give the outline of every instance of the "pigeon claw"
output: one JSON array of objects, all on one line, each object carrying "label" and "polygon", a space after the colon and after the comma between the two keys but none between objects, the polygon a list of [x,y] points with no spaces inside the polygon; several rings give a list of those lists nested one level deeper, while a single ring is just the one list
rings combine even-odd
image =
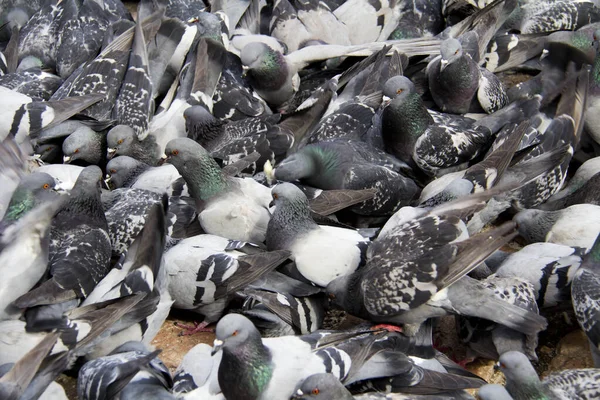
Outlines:
[{"label": "pigeon claw", "polygon": [[389,324],[379,324],[372,327],[371,326],[371,330],[376,330],[383,329],[388,331],[389,332],[395,332],[402,333],[403,331],[403,329],[401,327]]},{"label": "pigeon claw", "polygon": [[188,325],[175,322],[175,325],[180,328],[183,330],[179,333],[179,336],[189,336],[197,333],[202,332],[214,333],[216,331],[212,328],[206,328],[210,324],[205,321],[200,323],[194,321],[193,325]]}]

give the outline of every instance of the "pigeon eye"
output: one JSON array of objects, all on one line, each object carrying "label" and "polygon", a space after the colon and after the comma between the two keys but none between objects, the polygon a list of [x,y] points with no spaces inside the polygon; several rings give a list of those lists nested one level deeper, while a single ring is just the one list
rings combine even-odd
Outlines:
[{"label": "pigeon eye", "polygon": [[74,152],[75,154],[79,152],[79,149],[76,149]]},{"label": "pigeon eye", "polygon": [[232,334],[231,336],[237,336],[238,335],[238,331],[236,329]]},{"label": "pigeon eye", "polygon": [[314,395],[318,395],[320,392],[318,388],[314,388],[311,393]]},{"label": "pigeon eye", "polygon": [[278,199],[278,195],[275,193],[274,192],[272,196],[273,198],[274,199]]},{"label": "pigeon eye", "polygon": [[50,185],[46,183],[45,185],[44,183],[43,187],[42,185],[43,189],[49,189],[50,187]]},{"label": "pigeon eye", "polygon": [[403,89],[398,89],[397,92],[397,94],[401,94],[403,91]]},{"label": "pigeon eye", "polygon": [[457,55],[459,52],[459,50],[457,49],[454,54]]},{"label": "pigeon eye", "polygon": [[123,143],[123,139],[119,139],[117,142],[117,144],[122,144]]},{"label": "pigeon eye", "polygon": [[328,296],[331,300],[334,300],[336,297],[334,293],[329,293]]},{"label": "pigeon eye", "polygon": [[179,153],[179,151],[175,149],[176,150],[174,150],[170,153],[175,156],[177,156]]},{"label": "pigeon eye", "polygon": [[112,174],[116,173],[117,171],[115,169],[111,169],[108,171]]}]

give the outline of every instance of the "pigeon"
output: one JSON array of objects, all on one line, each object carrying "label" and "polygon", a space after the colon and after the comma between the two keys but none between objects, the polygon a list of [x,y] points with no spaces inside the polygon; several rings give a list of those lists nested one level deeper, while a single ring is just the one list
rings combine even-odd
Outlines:
[{"label": "pigeon", "polygon": [[27,152],[31,152],[29,141],[29,136],[38,132],[42,129],[47,129],[67,119],[101,100],[103,96],[93,95],[74,97],[58,101],[38,102],[34,102],[30,97],[0,86],[0,96],[2,99],[0,106],[2,110],[2,123],[0,126],[0,139],[3,140],[9,135],[15,137],[17,143],[24,148]]},{"label": "pigeon", "polygon": [[54,178],[56,182],[55,190],[59,191],[70,191],[73,187],[78,177],[85,167],[68,164],[46,164],[39,167],[36,172],[46,173]]},{"label": "pigeon", "polygon": [[600,365],[600,353],[599,349],[600,339],[597,334],[598,324],[598,303],[600,299],[598,293],[600,278],[597,268],[600,258],[600,239],[597,238],[589,253],[585,256],[581,265],[574,275],[571,286],[571,296],[578,323],[588,337],[590,343],[590,347],[595,366]]},{"label": "pigeon", "polygon": [[[422,322],[431,317],[445,315],[449,312],[489,319],[526,334],[535,334],[546,327],[544,318],[498,299],[481,283],[464,275],[474,268],[490,254],[515,236],[515,223],[505,224],[495,230],[479,234],[464,240],[466,231],[463,222],[456,216],[446,217],[427,213],[419,217],[402,222],[390,221],[391,228],[384,226],[377,239],[371,244],[365,267],[350,275],[333,280],[327,287],[327,292],[333,302],[351,314],[374,321],[401,324],[405,332],[414,334]],[[496,311],[507,307],[513,311],[500,314]],[[464,293],[469,293],[468,299],[464,297]],[[420,271],[430,271],[426,275]],[[505,318],[510,312],[511,318]]]},{"label": "pigeon", "polygon": [[51,228],[50,241],[49,269],[51,278],[15,301],[15,305],[21,309],[43,304],[54,304],[78,298],[83,298],[88,295],[109,270],[111,247],[106,219],[102,208],[100,196],[100,184],[102,176],[101,170],[95,166],[85,167],[79,176],[70,194],[68,202],[62,207],[55,217]]},{"label": "pigeon", "polygon": [[517,252],[508,255],[496,270],[495,276],[499,278],[514,278],[523,279],[533,284],[539,308],[552,307],[567,301],[570,295],[570,284],[581,264],[586,249],[577,248],[551,243],[534,243],[524,247]]},{"label": "pigeon", "polygon": [[488,113],[492,113],[508,105],[508,97],[501,82],[494,74],[483,68],[479,67],[477,63],[478,59],[474,59],[464,50],[460,41],[451,37],[442,42],[440,50],[441,58],[431,62],[427,67],[429,87],[434,100],[442,112],[458,114],[466,114],[471,108],[471,104],[475,99],[483,110]]},{"label": "pigeon", "polygon": [[11,226],[3,227],[0,233],[0,259],[4,261],[2,267],[3,280],[0,289],[0,320],[21,316],[19,310],[12,306],[12,302],[29,291],[44,275],[48,262],[48,242],[51,222],[54,215],[63,204],[65,198],[49,200],[41,204],[29,206],[19,219],[14,222]]},{"label": "pigeon", "polygon": [[96,400],[115,398],[143,367],[144,368],[155,359],[160,352],[160,350],[149,353],[145,353],[134,351],[130,352],[118,353],[93,360],[88,362],[80,369],[77,381],[77,388],[78,398],[89,400]]},{"label": "pigeon", "polygon": [[[289,250],[300,274],[310,281],[320,286],[325,286],[334,279],[354,272],[362,262],[365,249],[369,242],[356,231],[342,228],[320,226],[315,223],[311,216],[308,200],[299,188],[289,183],[282,183],[273,188],[272,193],[275,210],[268,224],[266,242],[268,250]],[[332,255],[326,259],[322,259],[320,255],[327,253]]]},{"label": "pigeon", "polygon": [[[310,375],[321,372],[330,372],[335,374],[337,378],[349,383],[353,383],[353,378],[364,379],[393,370],[389,363],[394,364],[392,360],[386,362],[371,354],[374,339],[372,331],[362,337],[353,332],[314,333],[310,335],[262,339],[256,327],[245,317],[239,314],[228,314],[221,319],[217,325],[213,352],[222,351],[222,356],[218,371],[219,385],[225,398],[248,399],[268,398],[273,399],[287,399],[293,395],[295,386]],[[369,366],[370,357],[384,364],[379,367]],[[337,345],[327,344],[331,335],[332,342],[337,335],[342,335]],[[383,349],[376,349],[385,351],[387,344],[382,344]],[[237,383],[233,385],[232,380],[235,375]],[[405,358],[398,362],[406,364]]]},{"label": "pigeon", "polygon": [[546,242],[559,244],[587,249],[591,249],[598,234],[600,234],[600,222],[600,206],[587,204],[578,204],[559,211],[529,210],[524,210],[515,215],[514,220],[518,225],[518,229],[521,236],[526,239],[528,243],[541,242]]},{"label": "pigeon", "polygon": [[175,167],[170,164],[164,164],[158,167],[152,167],[142,162],[127,156],[119,156],[110,160],[107,165],[107,181],[116,188],[125,187],[146,190],[161,194],[166,193],[170,196],[189,196],[185,182]]},{"label": "pigeon", "polygon": [[500,370],[506,375],[506,389],[515,400],[522,400],[532,398],[571,399],[575,398],[586,399],[595,399],[598,388],[598,381],[600,372],[596,369],[569,369],[553,373],[547,376],[543,381],[539,379],[537,373],[525,355],[515,351],[502,354],[499,361]]},{"label": "pigeon", "polygon": [[600,205],[598,201],[598,197],[596,192],[599,184],[600,175],[597,166],[600,159],[592,158],[581,165],[560,191],[556,193],[537,208],[549,211],[556,211],[567,208],[576,204],[587,204]]},{"label": "pigeon", "polygon": [[37,101],[43,100],[47,101],[63,82],[61,78],[53,74],[44,71],[38,68],[34,68],[23,71],[7,74],[0,76],[0,86],[8,88],[28,96]]},{"label": "pigeon", "polygon": [[268,208],[271,198],[269,189],[261,185],[252,179],[234,178],[224,175],[217,164],[202,146],[188,138],[178,138],[169,142],[166,148],[167,161],[175,166],[186,182],[191,195],[196,201],[198,213],[198,219],[203,229],[207,233],[245,242],[259,243],[264,241],[267,233],[267,227],[270,217]]},{"label": "pigeon", "polygon": [[186,330],[190,334],[202,331],[211,323],[219,319],[232,296],[247,285],[275,268],[289,257],[290,253],[286,251],[275,251],[246,255],[236,250],[226,251],[231,241],[221,237],[210,235],[199,235],[182,240],[168,250],[165,254],[165,266],[169,279],[169,291],[175,302],[173,307],[181,309],[191,310],[205,316],[204,322]]},{"label": "pigeon", "polygon": [[161,151],[155,141],[154,136],[150,135],[143,140],[139,140],[133,128],[126,125],[117,125],[109,131],[106,137],[107,138],[108,154],[109,158],[116,156],[128,156],[148,165],[153,166],[157,165],[162,155]]},{"label": "pigeon", "polygon": [[13,192],[7,207],[6,212],[0,224],[0,229],[4,229],[18,220],[36,207],[47,203],[58,198],[58,194],[55,189],[56,183],[55,179],[51,176],[42,172],[34,172],[34,173],[24,176],[17,187]]},{"label": "pigeon", "polygon": [[62,144],[62,151],[64,155],[63,162],[68,163],[72,163],[88,165],[97,165],[103,167],[106,165],[106,134],[102,132],[97,132],[85,126],[78,129],[67,137]]},{"label": "pigeon", "polygon": [[279,180],[290,182],[296,180],[300,180],[312,186],[326,190],[347,189],[363,189],[372,188],[376,189],[375,197],[371,200],[352,207],[352,211],[364,215],[386,215],[392,213],[402,206],[407,205],[416,196],[418,189],[413,180],[400,174],[396,171],[398,162],[380,151],[370,148],[362,142],[354,141],[339,140],[325,141],[307,145],[281,162],[275,170],[275,177]]},{"label": "pigeon", "polygon": [[[538,342],[537,335],[525,335],[506,327],[478,319],[459,318],[460,333],[461,339],[475,356],[481,356],[485,358],[497,360],[500,354],[513,350],[520,351],[525,354],[532,360],[537,361],[537,356],[535,352]],[[499,278],[493,275],[482,281],[486,287],[494,291],[495,296],[503,300],[535,313],[539,313],[538,306],[536,302],[537,296],[533,284],[518,278]],[[467,359],[471,359],[468,354]]]},{"label": "pigeon", "polygon": [[382,136],[386,150],[410,165],[416,165],[427,173],[434,174],[440,170],[446,170],[452,167],[457,167],[473,159],[491,145],[493,136],[507,123],[520,122],[520,120],[534,114],[539,106],[539,98],[534,98],[518,103],[514,103],[499,111],[476,121],[465,117],[429,111],[416,91],[415,86],[409,79],[403,76],[396,76],[387,81],[384,88],[384,95],[393,99],[383,112],[382,119]]},{"label": "pigeon", "polygon": [[513,398],[507,391],[504,386],[497,384],[488,384],[481,387],[478,392],[478,396],[483,400],[513,400]]}]

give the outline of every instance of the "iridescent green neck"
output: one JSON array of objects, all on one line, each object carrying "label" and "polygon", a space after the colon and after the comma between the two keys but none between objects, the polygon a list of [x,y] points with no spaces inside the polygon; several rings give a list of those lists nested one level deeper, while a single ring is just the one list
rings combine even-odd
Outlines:
[{"label": "iridescent green neck", "polygon": [[35,196],[30,192],[25,190],[18,190],[14,192],[6,211],[4,218],[5,221],[16,221],[20,218],[26,213],[34,208],[36,204],[35,200]]},{"label": "iridescent green neck", "polygon": [[[340,163],[338,155],[334,152],[320,146],[308,146],[305,147],[307,155],[310,159],[309,163],[314,166],[313,168],[311,181],[319,182],[318,188],[326,189],[333,189],[326,184],[337,170]],[[324,184],[327,187],[323,187]]]},{"label": "iridescent green neck", "polygon": [[[269,384],[273,374],[273,368],[271,362],[271,355],[268,349],[261,342],[255,343],[248,342],[245,346],[240,346],[233,349],[223,348],[223,357],[219,369],[219,381],[225,381],[225,375],[233,372],[236,375],[234,379],[235,384],[222,387],[223,392],[227,398],[244,399],[258,399],[263,395]],[[229,376],[227,380],[232,379]]]},{"label": "iridescent green neck", "polygon": [[600,44],[598,44],[598,48],[596,52],[596,57],[595,57],[591,75],[591,81],[592,79],[591,87],[596,88],[600,87]]},{"label": "iridescent green neck", "polygon": [[250,73],[254,81],[254,86],[260,89],[278,89],[285,83],[288,77],[287,64],[283,56],[279,53],[271,49],[270,48],[264,55],[260,66],[251,68]]},{"label": "iridescent green neck", "polygon": [[206,156],[197,160],[189,161],[183,168],[181,172],[183,177],[188,184],[188,188],[192,197],[205,201],[210,199],[220,194],[227,188],[229,183],[216,162],[210,157]]}]

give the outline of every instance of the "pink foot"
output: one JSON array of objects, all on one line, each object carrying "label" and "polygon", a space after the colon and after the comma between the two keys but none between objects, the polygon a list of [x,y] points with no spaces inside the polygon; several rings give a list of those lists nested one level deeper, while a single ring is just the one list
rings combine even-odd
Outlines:
[{"label": "pink foot", "polygon": [[379,324],[372,327],[371,326],[371,330],[375,330],[382,329],[386,330],[389,332],[396,332],[400,333],[403,332],[402,328],[398,326],[387,324]]},{"label": "pink foot", "polygon": [[191,325],[181,324],[176,322],[175,325],[183,329],[179,334],[179,336],[187,336],[192,335],[199,332],[205,332],[214,333],[214,329],[206,327],[210,324],[207,322],[203,322],[201,323],[195,322]]}]

